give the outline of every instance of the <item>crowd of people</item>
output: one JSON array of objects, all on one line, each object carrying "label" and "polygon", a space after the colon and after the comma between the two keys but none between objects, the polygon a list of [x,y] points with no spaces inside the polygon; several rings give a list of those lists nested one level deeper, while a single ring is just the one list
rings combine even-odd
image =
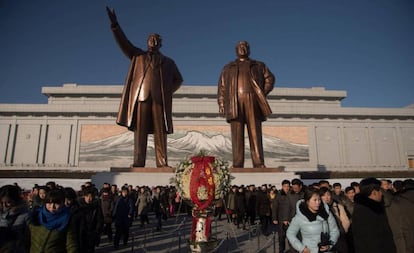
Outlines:
[{"label": "crowd of people", "polygon": [[265,185],[258,187],[254,185],[243,186],[233,186],[223,203],[216,206],[216,214],[220,216],[222,206],[228,215],[228,221],[243,229],[253,225],[258,216],[262,233],[267,235],[273,232],[278,232],[279,248],[279,253],[288,252],[313,253],[324,252],[352,253],[373,252],[394,252],[403,253],[414,252],[414,190],[414,179],[392,181],[388,179],[365,178],[359,182],[353,182],[343,189],[342,185],[338,182],[331,185],[326,179],[310,185],[304,185],[301,179],[283,180],[281,189],[277,190],[275,186]]},{"label": "crowd of people", "polygon": [[126,184],[119,187],[114,184],[104,183],[99,190],[92,182],[87,182],[78,190],[68,187],[57,185],[53,180],[43,185],[35,185],[28,193],[22,189],[17,184],[5,185],[0,188],[0,252],[54,252],[95,252],[95,248],[100,245],[102,235],[107,237],[108,241],[113,243],[114,248],[118,248],[122,240],[123,245],[128,245],[130,228],[134,220],[139,220],[142,227],[149,223],[148,212],[154,212],[156,219],[156,230],[160,232],[162,225],[162,220],[174,215],[179,201],[174,187],[166,186],[158,186],[151,188],[147,186],[135,187]]},{"label": "crowd of people", "polygon": [[[278,233],[279,252],[299,252],[307,253],[330,252],[392,252],[405,253],[414,252],[414,179],[390,181],[386,179],[366,178],[358,182],[354,182],[343,189],[341,183],[330,185],[329,181],[323,180],[310,185],[304,185],[301,179],[283,180],[279,190],[273,185],[234,185],[224,198],[215,202],[214,215],[218,221],[225,217],[229,223],[240,229],[248,229],[259,224],[261,232],[265,235]],[[134,186],[126,184],[119,187],[115,184],[105,183],[98,188],[90,182],[85,183],[80,189],[76,190],[70,187],[62,187],[52,181],[43,186],[35,185],[27,195],[17,184],[5,185],[0,188],[0,252],[94,252],[96,247],[100,245],[102,236],[106,236],[108,241],[112,243],[114,248],[118,248],[121,242],[127,246],[129,239],[129,231],[133,221],[137,221],[140,227],[148,226],[150,222],[149,215],[154,213],[156,230],[160,232],[164,220],[174,216],[179,212],[191,214],[191,208],[182,201],[174,186]]]}]

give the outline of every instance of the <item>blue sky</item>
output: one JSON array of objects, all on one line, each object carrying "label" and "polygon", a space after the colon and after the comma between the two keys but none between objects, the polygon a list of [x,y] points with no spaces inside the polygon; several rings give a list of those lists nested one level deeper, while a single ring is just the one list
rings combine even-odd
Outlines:
[{"label": "blue sky", "polygon": [[41,92],[41,86],[60,86],[64,83],[76,83],[80,85],[108,85],[123,84],[129,63],[114,41],[105,9],[107,5],[115,9],[120,23],[131,42],[145,50],[147,34],[156,32],[163,36],[162,52],[175,60],[184,78],[184,85],[216,85],[223,66],[235,58],[235,44],[241,40],[249,41],[251,48],[251,58],[265,62],[277,78],[276,87],[307,88],[321,86],[329,90],[346,90],[348,97],[341,103],[345,107],[403,107],[414,103],[414,0],[404,0],[217,0],[202,1],[192,0],[120,0],[116,1],[76,0],[67,1],[45,0],[0,0],[0,28],[1,32],[0,49],[0,103],[46,103],[47,99]]}]

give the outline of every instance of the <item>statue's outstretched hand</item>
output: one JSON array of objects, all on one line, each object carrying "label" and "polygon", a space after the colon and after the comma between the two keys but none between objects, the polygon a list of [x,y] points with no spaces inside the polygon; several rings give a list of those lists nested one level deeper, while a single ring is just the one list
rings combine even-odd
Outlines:
[{"label": "statue's outstretched hand", "polygon": [[111,10],[107,5],[106,7],[107,13],[109,18],[111,22],[111,24],[116,24],[118,23],[117,18],[115,12],[115,10],[113,9]]}]

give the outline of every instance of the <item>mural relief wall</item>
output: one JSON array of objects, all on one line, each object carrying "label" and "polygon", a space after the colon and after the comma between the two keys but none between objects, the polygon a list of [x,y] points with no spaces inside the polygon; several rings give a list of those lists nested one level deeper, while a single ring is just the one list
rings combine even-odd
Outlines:
[{"label": "mural relief wall", "polygon": [[[81,131],[81,138],[79,160],[79,166],[96,166],[127,167],[132,163],[133,151],[133,132],[128,131],[123,127],[112,125],[83,125]],[[168,135],[168,157],[170,166],[174,166],[183,159],[200,151],[205,150],[212,154],[228,161],[232,161],[230,130],[228,126],[174,126],[174,134]],[[308,127],[277,127],[263,127],[263,143],[265,155],[265,162],[268,167],[276,167],[286,163],[299,162],[309,162]],[[153,161],[155,157],[154,150],[153,136],[149,135],[148,141],[147,162],[147,167],[155,166]],[[245,149],[246,161],[246,167],[251,166],[249,145],[247,133],[246,134],[246,145]]]}]

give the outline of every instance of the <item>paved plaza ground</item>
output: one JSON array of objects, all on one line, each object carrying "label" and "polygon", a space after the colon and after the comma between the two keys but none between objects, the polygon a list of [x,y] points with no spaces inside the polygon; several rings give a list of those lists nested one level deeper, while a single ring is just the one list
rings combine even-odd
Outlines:
[{"label": "paved plaza ground", "polygon": [[[127,246],[123,246],[122,239],[118,249],[114,248],[112,243],[108,242],[107,236],[103,234],[100,246],[96,248],[96,253],[105,253],[112,252],[116,253],[137,252],[178,253],[182,253],[189,252],[187,244],[191,228],[191,216],[186,214],[181,214],[163,221],[163,227],[161,231],[156,231],[155,226],[155,217],[150,214],[150,223],[141,228],[138,220],[135,220],[130,230],[130,239]],[[267,253],[278,252],[277,233],[272,233],[270,228],[268,236],[261,234],[258,224],[253,226],[247,226],[245,230],[238,228],[233,224],[227,222],[227,218],[223,215],[221,220],[214,220],[212,224],[212,234],[218,241],[218,245],[215,252],[221,252],[225,253],[230,252]]]}]

